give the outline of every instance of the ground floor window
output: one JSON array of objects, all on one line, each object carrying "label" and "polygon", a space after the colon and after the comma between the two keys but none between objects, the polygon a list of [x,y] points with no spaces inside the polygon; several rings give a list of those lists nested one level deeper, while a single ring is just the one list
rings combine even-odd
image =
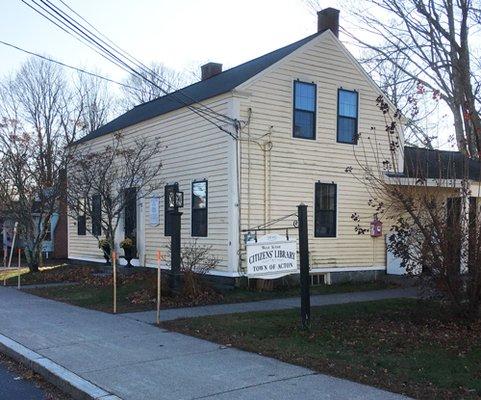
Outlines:
[{"label": "ground floor window", "polygon": [[325,183],[317,182],[315,186],[315,237],[335,237],[337,228],[337,185],[332,183]]},{"label": "ground floor window", "polygon": [[197,181],[192,183],[192,202],[191,225],[191,235],[195,237],[206,237],[208,229],[208,187],[207,180],[203,180],[201,181]]}]

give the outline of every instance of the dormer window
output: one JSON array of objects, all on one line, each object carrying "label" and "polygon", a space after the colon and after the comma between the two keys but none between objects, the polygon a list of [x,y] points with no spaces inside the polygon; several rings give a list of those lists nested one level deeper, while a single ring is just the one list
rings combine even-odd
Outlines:
[{"label": "dormer window", "polygon": [[340,143],[357,144],[358,130],[358,92],[346,90],[342,88],[338,90],[338,107],[337,130],[337,141]]},{"label": "dormer window", "polygon": [[293,118],[293,137],[298,138],[315,140],[316,136],[315,134],[316,124],[315,122],[316,118],[316,85],[312,83],[308,83],[299,81],[295,81],[294,86],[293,105],[294,103]]}]

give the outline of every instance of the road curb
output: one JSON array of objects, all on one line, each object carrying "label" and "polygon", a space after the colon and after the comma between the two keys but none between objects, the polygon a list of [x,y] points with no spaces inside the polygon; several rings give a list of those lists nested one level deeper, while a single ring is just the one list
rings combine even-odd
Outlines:
[{"label": "road curb", "polygon": [[121,398],[106,391],[56,363],[49,359],[31,350],[17,342],[5,336],[0,334],[0,352],[23,364],[42,376],[47,381],[54,385],[77,400],[122,400]]}]

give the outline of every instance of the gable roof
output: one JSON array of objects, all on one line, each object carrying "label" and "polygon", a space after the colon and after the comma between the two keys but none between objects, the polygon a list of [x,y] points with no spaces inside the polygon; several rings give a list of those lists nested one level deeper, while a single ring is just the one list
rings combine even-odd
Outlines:
[{"label": "gable roof", "polygon": [[[119,130],[138,123],[210,98],[230,91],[288,55],[324,32],[323,30],[284,47],[227,70],[208,79],[198,82],[169,94],[139,105],[78,140],[76,143],[81,143]],[[182,100],[178,100],[180,96]]]},{"label": "gable roof", "polygon": [[476,181],[481,181],[481,163],[476,160],[466,158],[462,153],[454,151],[434,150],[406,146],[404,149],[404,175],[411,178],[430,179],[442,179],[446,180],[467,178]]}]

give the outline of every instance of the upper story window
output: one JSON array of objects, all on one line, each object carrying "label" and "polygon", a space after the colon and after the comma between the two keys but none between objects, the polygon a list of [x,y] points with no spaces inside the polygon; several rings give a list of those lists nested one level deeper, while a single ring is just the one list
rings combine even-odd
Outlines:
[{"label": "upper story window", "polygon": [[341,143],[357,144],[358,124],[358,93],[354,91],[350,91],[342,89],[338,89],[338,110],[337,133],[337,141]]},{"label": "upper story window", "polygon": [[337,225],[337,185],[335,184],[317,182],[315,186],[315,237],[336,237]]},{"label": "upper story window", "polygon": [[192,204],[191,227],[191,235],[194,237],[206,237],[208,230],[208,191],[207,180],[197,181],[192,183]]},{"label": "upper story window", "polygon": [[316,85],[312,83],[307,83],[299,81],[294,81],[294,97],[293,101],[294,105],[293,126],[293,137],[314,140],[316,136],[315,134],[316,124],[315,122],[316,118]]}]

